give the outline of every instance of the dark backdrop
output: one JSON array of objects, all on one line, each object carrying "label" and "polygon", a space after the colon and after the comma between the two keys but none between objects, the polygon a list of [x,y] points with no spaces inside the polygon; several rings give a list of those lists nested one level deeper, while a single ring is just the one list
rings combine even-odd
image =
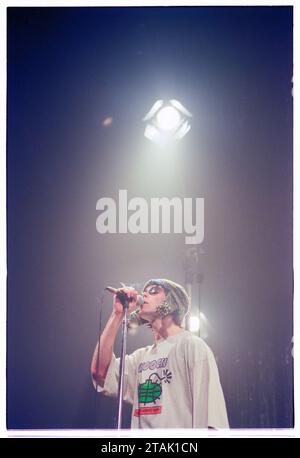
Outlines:
[{"label": "dark backdrop", "polygon": [[[90,360],[98,334],[100,293],[107,284],[117,286],[119,281],[138,284],[152,277],[167,277],[184,284],[185,278],[183,261],[187,246],[182,234],[99,234],[96,230],[96,201],[102,197],[118,198],[118,189],[127,189],[129,197],[205,197],[205,238],[201,246],[197,268],[201,274],[201,309],[209,321],[207,341],[216,355],[232,427],[289,427],[293,425],[292,317],[292,7],[98,8],[20,8],[8,8],[7,233],[8,264],[7,297],[7,428],[112,428],[116,401],[95,395],[89,376]],[[144,139],[142,119],[157,98],[177,98],[193,114],[191,131],[175,149],[164,153]],[[150,342],[151,336],[142,330],[129,338],[128,352]],[[103,322],[111,310],[111,297],[105,297]],[[105,127],[103,120],[112,116],[112,123]],[[125,422],[130,423],[128,409]],[[119,339],[115,350],[119,354]]]}]

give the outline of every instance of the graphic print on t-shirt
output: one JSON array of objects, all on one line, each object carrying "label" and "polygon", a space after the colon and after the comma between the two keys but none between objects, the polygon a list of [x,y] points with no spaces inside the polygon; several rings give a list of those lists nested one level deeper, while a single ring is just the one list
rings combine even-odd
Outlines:
[{"label": "graphic print on t-shirt", "polygon": [[[167,383],[171,383],[172,377],[172,372],[165,368],[163,371],[162,378],[157,372],[153,372],[144,383],[140,383],[138,387],[138,395],[139,405],[143,404],[145,405],[151,403],[157,404],[155,403],[160,399],[162,392],[162,382]],[[148,406],[146,407],[142,407],[134,411],[134,416],[160,414],[162,406]]]},{"label": "graphic print on t-shirt", "polygon": [[162,382],[171,383],[172,373],[166,369],[163,372],[163,377],[161,377],[156,373],[152,373],[147,380],[143,383],[139,385],[138,390],[139,404],[143,403],[144,405],[148,403],[155,403],[160,398],[162,391]]}]

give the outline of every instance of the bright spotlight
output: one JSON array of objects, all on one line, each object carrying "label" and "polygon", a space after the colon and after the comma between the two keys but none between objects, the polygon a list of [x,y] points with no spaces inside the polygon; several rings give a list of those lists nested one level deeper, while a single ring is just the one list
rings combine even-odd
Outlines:
[{"label": "bright spotlight", "polygon": [[191,315],[189,318],[188,323],[188,328],[192,333],[196,333],[202,337],[204,339],[208,338],[209,333],[210,325],[207,318],[202,311],[200,314]]},{"label": "bright spotlight", "polygon": [[187,119],[192,117],[192,115],[179,101],[173,99],[166,103],[162,100],[157,100],[143,119],[143,121],[147,123],[144,133],[145,137],[155,143],[162,144],[166,144],[173,140],[180,140],[187,134],[191,127]]},{"label": "bright spotlight", "polygon": [[180,115],[179,113],[174,107],[170,106],[166,106],[159,111],[156,116],[158,129],[159,128],[163,130],[172,130],[176,128],[179,125],[180,121]]},{"label": "bright spotlight", "polygon": [[193,333],[197,333],[199,331],[200,327],[200,320],[198,316],[192,315],[189,319],[189,330]]}]

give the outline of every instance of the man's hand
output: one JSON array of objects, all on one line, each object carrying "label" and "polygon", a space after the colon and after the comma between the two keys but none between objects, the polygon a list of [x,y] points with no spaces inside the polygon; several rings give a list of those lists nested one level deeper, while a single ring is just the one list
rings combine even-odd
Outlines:
[{"label": "man's hand", "polygon": [[124,313],[123,305],[122,304],[119,297],[118,298],[118,293],[122,293],[126,295],[128,299],[129,303],[129,306],[128,311],[130,312],[134,310],[137,306],[138,296],[138,292],[134,288],[125,286],[123,287],[118,289],[116,294],[114,296],[113,309],[116,315],[123,315]]}]

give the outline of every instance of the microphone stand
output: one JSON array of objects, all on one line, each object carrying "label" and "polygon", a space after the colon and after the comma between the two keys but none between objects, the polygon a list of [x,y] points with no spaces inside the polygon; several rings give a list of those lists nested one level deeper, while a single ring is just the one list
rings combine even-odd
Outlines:
[{"label": "microphone stand", "polygon": [[117,428],[118,430],[122,429],[122,416],[123,408],[124,386],[124,373],[125,367],[126,345],[127,340],[128,320],[128,313],[129,303],[128,299],[126,295],[119,295],[119,298],[123,306],[124,312],[124,317],[122,323],[122,341],[120,362],[119,373],[118,396],[118,413]]}]

